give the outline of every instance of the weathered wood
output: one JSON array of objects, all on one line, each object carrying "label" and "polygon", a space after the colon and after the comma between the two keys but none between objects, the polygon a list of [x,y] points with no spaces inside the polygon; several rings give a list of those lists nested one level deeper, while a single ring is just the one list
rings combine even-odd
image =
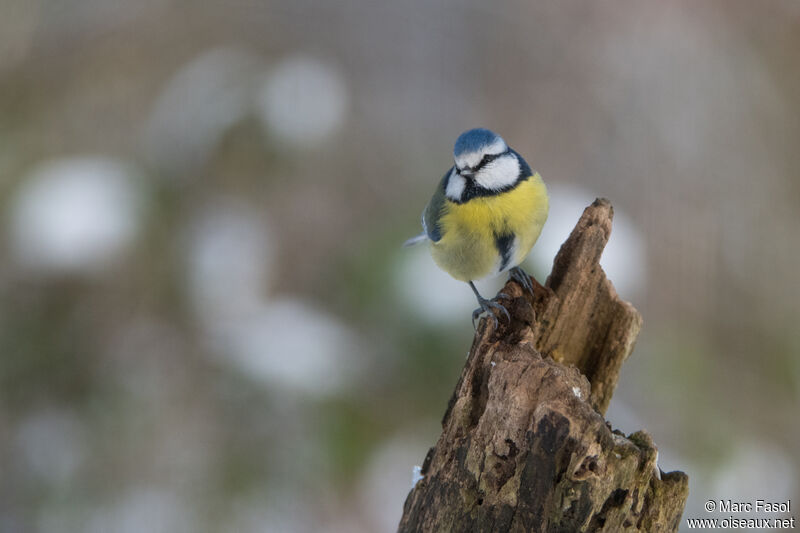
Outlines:
[{"label": "weathered wood", "polygon": [[577,225],[555,258],[552,272],[546,281],[544,294],[540,291],[536,300],[537,318],[533,333],[536,350],[566,365],[574,365],[588,378],[592,388],[591,402],[601,414],[605,413],[616,385],[621,365],[632,350],[642,324],[642,317],[631,304],[621,300],[599,264],[601,254],[610,236],[613,210],[608,200],[598,199],[585,210]]},{"label": "weathered wood", "polygon": [[443,419],[443,431],[435,447],[429,451],[422,468],[422,478],[407,497],[399,532],[537,531],[676,531],[688,492],[688,477],[680,471],[662,475],[656,463],[657,450],[648,434],[641,431],[627,437],[611,429],[602,416],[612,396],[621,364],[631,351],[641,325],[641,317],[631,305],[620,300],[597,262],[610,234],[613,211],[607,200],[598,200],[588,207],[556,258],[553,270],[544,287],[535,282],[535,296],[531,299],[512,281],[502,290],[512,298],[506,303],[513,320],[495,332],[488,320],[482,319],[467,361]]}]

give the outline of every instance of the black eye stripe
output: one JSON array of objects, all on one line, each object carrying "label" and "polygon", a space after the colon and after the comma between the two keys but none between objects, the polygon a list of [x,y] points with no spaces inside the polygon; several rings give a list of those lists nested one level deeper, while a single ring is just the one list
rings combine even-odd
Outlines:
[{"label": "black eye stripe", "polygon": [[500,157],[509,153],[508,149],[503,152],[498,154],[490,154],[484,155],[480,162],[476,166],[473,170],[476,171],[481,169],[487,164],[492,161]]},{"label": "black eye stripe", "polygon": [[484,166],[488,163],[496,159],[498,155],[488,155],[488,154],[484,156],[483,157],[476,168],[480,168]]}]

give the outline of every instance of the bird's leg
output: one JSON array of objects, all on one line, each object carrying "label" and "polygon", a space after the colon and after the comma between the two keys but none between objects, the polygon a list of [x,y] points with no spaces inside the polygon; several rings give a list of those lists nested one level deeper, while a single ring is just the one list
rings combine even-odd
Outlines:
[{"label": "bird's leg", "polygon": [[484,312],[489,313],[493,320],[495,329],[497,329],[499,324],[497,317],[493,310],[496,309],[502,312],[510,323],[510,316],[505,307],[495,301],[486,299],[481,296],[472,281],[469,281],[468,283],[477,297],[480,307],[474,310],[472,314],[472,318],[473,326],[476,327],[475,320]]},{"label": "bird's leg", "polygon": [[521,267],[517,266],[511,269],[509,273],[510,278],[516,281],[522,288],[528,292],[533,296],[535,296],[534,287],[530,277]]}]

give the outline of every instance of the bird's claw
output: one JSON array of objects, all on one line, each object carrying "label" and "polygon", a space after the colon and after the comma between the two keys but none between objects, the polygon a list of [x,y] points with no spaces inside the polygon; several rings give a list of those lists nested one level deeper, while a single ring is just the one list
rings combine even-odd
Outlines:
[{"label": "bird's claw", "polygon": [[[478,317],[485,312],[493,319],[495,331],[498,327],[499,323],[497,316],[493,310],[496,309],[504,314],[509,324],[511,320],[509,313],[505,307],[499,303],[493,300],[489,300],[481,298],[479,301],[480,307],[475,309],[472,314],[473,327],[477,328],[476,322],[475,322]],[[500,296],[507,296],[502,294]]]},{"label": "bird's claw", "polygon": [[533,296],[535,295],[534,288],[533,284],[529,275],[525,273],[523,269],[519,267],[515,267],[510,270],[509,275],[511,279],[515,280],[522,288],[528,292]]}]

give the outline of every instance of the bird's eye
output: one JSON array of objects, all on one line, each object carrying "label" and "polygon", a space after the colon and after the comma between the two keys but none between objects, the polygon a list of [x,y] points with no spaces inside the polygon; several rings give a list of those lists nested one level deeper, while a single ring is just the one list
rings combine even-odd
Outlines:
[{"label": "bird's eye", "polygon": [[485,154],[479,163],[476,167],[476,169],[482,168],[484,166],[497,158],[503,154]]},{"label": "bird's eye", "polygon": [[496,159],[509,153],[508,149],[504,150],[506,151],[496,154],[488,154],[484,155],[478,164],[475,168],[477,171],[490,162]]}]

